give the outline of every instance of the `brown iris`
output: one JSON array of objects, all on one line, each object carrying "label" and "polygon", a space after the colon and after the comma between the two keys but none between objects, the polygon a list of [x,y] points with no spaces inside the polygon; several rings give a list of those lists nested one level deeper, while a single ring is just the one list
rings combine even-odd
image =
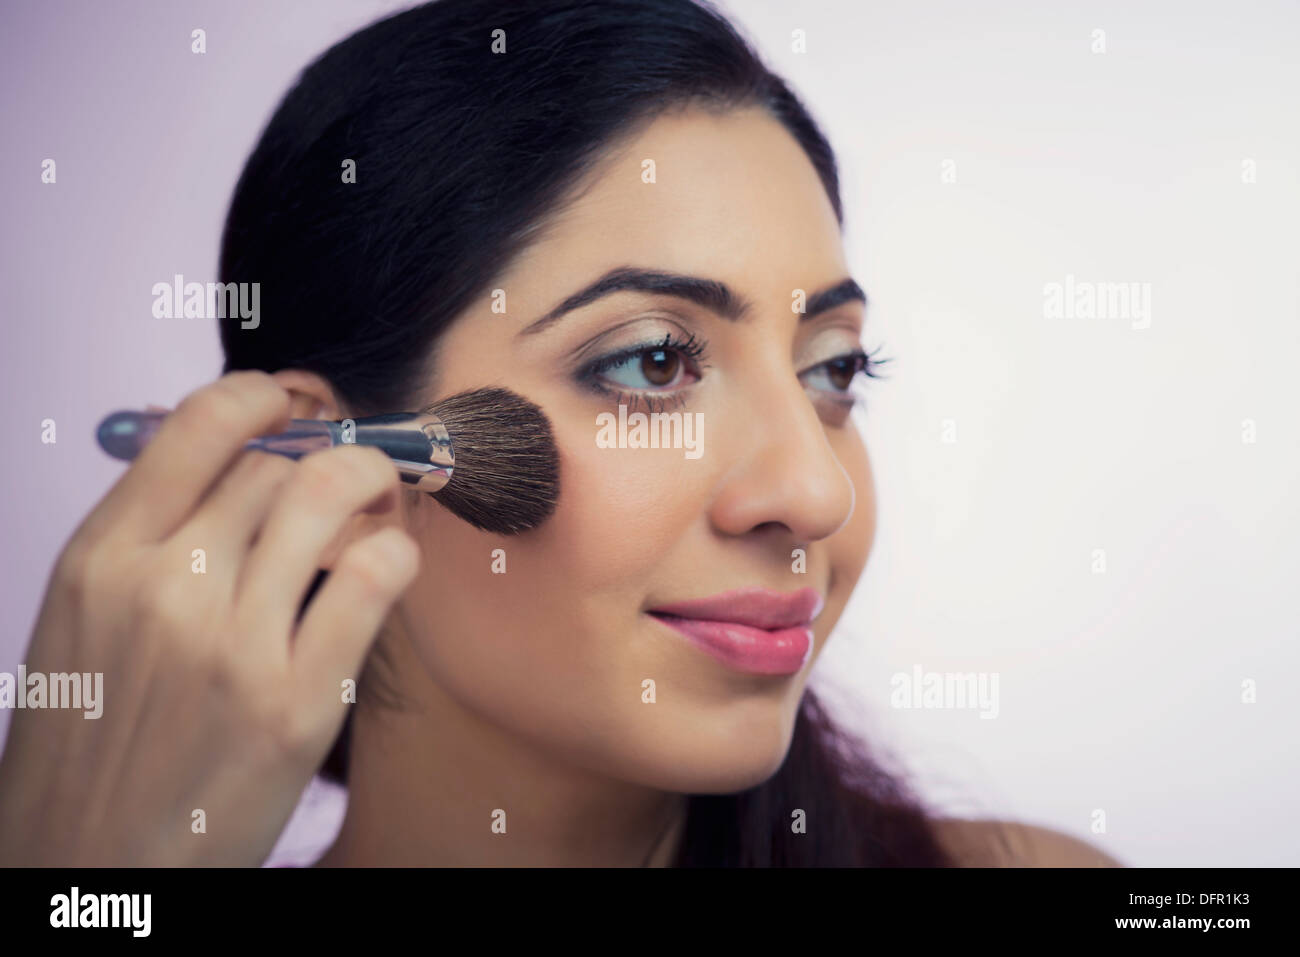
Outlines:
[{"label": "brown iris", "polygon": [[843,390],[848,389],[859,368],[859,360],[857,356],[831,360],[826,365],[828,377],[835,388]]},{"label": "brown iris", "polygon": [[642,354],[641,369],[647,380],[654,385],[660,386],[669,384],[676,376],[681,360],[675,351],[657,349],[648,351]]}]

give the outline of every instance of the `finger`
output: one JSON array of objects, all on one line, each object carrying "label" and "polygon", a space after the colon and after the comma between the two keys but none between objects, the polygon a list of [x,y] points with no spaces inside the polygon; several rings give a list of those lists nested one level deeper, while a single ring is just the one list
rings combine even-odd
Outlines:
[{"label": "finger", "polygon": [[250,619],[266,626],[276,634],[289,634],[306,590],[320,567],[321,556],[355,512],[382,500],[395,507],[398,491],[398,472],[390,459],[374,447],[344,445],[307,455],[297,465],[293,475],[281,489],[241,571],[235,599]]},{"label": "finger", "polygon": [[364,661],[389,610],[419,572],[419,549],[413,538],[392,525],[355,542],[344,549],[318,594],[313,598],[299,624],[293,644],[292,659],[296,705],[302,714],[322,720],[331,716],[341,721],[346,707],[341,692],[344,679],[358,679]]},{"label": "finger", "polygon": [[280,491],[292,476],[296,462],[286,457],[258,450],[249,450],[240,454],[233,465],[224,473],[191,517],[172,537],[186,550],[201,546],[215,562],[210,561],[208,572],[218,571],[212,566],[218,563],[226,568],[232,592],[240,569],[244,566],[253,542]]},{"label": "finger", "polygon": [[188,395],[164,420],[157,433],[78,530],[92,536],[111,533],[131,542],[156,542],[173,532],[188,516],[209,486],[233,459],[249,438],[287,428],[289,413],[289,394],[267,374],[254,369],[232,372]]}]

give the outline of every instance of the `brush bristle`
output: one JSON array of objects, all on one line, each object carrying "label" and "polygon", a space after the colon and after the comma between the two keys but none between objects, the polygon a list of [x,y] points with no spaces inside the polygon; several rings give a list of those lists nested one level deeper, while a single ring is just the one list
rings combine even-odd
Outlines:
[{"label": "brush bristle", "polygon": [[478,529],[499,534],[515,534],[538,526],[553,513],[558,497],[559,483],[558,454],[548,419],[538,406],[505,388],[486,388],[459,393],[435,404],[429,410],[440,417],[450,433],[455,462],[452,476],[444,488],[433,494],[440,503]]}]

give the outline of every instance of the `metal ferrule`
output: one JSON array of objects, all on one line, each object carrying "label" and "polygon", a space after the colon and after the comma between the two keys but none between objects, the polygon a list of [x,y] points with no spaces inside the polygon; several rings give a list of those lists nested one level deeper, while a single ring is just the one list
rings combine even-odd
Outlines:
[{"label": "metal ferrule", "polygon": [[441,490],[451,478],[454,468],[454,454],[451,436],[440,418],[432,413],[394,413],[352,420],[350,439],[348,420],[337,423],[340,433],[340,442],[377,446],[389,456],[397,467],[403,482],[421,491],[434,492]]}]

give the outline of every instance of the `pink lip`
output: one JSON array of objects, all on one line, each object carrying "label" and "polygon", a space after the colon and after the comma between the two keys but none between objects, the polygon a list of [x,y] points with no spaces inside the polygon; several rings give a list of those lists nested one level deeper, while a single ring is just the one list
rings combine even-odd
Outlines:
[{"label": "pink lip", "polygon": [[808,660],[813,644],[812,622],[824,607],[824,600],[815,589],[805,588],[788,595],[756,587],[747,587],[709,597],[663,605],[647,611],[650,615],[690,639],[703,650],[737,670],[753,674],[784,675],[798,672]]}]

